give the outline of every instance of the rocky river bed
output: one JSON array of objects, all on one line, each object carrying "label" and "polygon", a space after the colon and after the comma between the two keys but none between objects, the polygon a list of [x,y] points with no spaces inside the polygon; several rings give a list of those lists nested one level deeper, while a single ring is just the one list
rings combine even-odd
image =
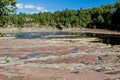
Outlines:
[{"label": "rocky river bed", "polygon": [[97,42],[97,38],[71,38],[73,39],[66,38],[40,39],[17,39],[14,37],[0,37],[0,80],[120,80],[120,58],[119,60],[120,54],[120,45],[115,45],[113,46]]}]

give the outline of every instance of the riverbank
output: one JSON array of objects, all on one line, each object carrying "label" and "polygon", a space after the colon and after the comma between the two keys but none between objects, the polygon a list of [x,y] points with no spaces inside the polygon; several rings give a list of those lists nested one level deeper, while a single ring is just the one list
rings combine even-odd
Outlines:
[{"label": "riverbank", "polygon": [[0,28],[0,32],[3,33],[11,33],[24,32],[44,32],[53,31],[51,32],[56,31],[60,31],[67,32],[80,33],[94,33],[103,34],[107,34],[120,35],[120,32],[116,31],[112,31],[103,29],[97,29],[83,28],[79,29],[81,28],[70,28],[61,30],[57,30],[56,28],[49,27],[45,28],[47,27],[35,28],[28,28],[24,27],[26,28]]},{"label": "riverbank", "polygon": [[114,31],[103,29],[96,29],[84,28],[79,29],[81,28],[73,28],[69,29],[66,29],[62,31],[66,31],[70,32],[68,31],[75,33],[80,33],[78,32],[85,33],[92,33],[103,34],[107,34],[120,35],[120,32],[116,31]]},{"label": "riverbank", "polygon": [[49,28],[44,27],[38,28],[33,28],[35,27],[30,28],[24,27],[26,28],[0,28],[0,32],[3,33],[12,33],[25,32],[44,32],[53,31],[57,31],[57,29],[55,28],[51,28],[53,27]]}]

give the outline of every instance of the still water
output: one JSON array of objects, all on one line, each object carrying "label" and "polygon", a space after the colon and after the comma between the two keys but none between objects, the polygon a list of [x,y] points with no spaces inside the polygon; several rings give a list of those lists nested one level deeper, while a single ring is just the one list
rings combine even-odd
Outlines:
[{"label": "still water", "polygon": [[111,44],[112,46],[116,45],[120,45],[120,35],[116,35],[106,34],[102,34],[88,33],[76,33],[66,32],[58,31],[56,32],[26,32],[12,33],[7,33],[6,36],[11,37],[11,36],[14,37],[24,39],[57,39],[55,38],[59,39],[58,38],[62,39],[66,38],[73,39],[82,38],[86,38],[97,37],[98,39],[99,40],[94,42],[100,42],[106,44]]}]

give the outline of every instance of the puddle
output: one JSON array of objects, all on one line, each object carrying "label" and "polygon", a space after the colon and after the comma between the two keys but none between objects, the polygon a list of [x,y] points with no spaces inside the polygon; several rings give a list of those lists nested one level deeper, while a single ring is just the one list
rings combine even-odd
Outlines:
[{"label": "puddle", "polygon": [[31,57],[35,57],[39,55],[39,53],[30,53],[32,54],[27,54],[27,56]]},{"label": "puddle", "polygon": [[10,57],[8,56],[12,56],[12,54],[4,54],[4,55]]},{"label": "puddle", "polygon": [[[30,57],[35,57],[40,55],[41,54],[48,54],[49,55],[53,53],[53,51],[43,51],[45,52],[37,53],[31,53],[26,55]],[[24,58],[23,57],[23,59],[24,59]]]},{"label": "puddle", "polygon": [[78,52],[78,48],[73,48],[71,49],[72,53],[77,53]]}]

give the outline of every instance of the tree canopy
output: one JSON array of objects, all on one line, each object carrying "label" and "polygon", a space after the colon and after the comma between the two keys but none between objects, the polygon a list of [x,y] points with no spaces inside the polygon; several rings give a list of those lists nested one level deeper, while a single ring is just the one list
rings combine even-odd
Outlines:
[{"label": "tree canopy", "polygon": [[7,16],[4,16],[3,20],[0,20],[0,23],[5,24],[4,22],[7,20],[6,24],[15,27],[41,27],[41,25],[44,26],[50,26],[54,27],[56,25],[63,26],[65,28],[76,27],[80,27],[80,26],[88,28],[92,28],[97,29],[95,28],[103,29],[107,29],[116,30],[120,31],[120,13],[120,0],[117,0],[115,4],[102,5],[99,7],[94,7],[90,9],[85,9],[81,8],[78,10],[73,10],[65,9],[61,11],[51,12],[41,12],[33,14],[27,14],[23,13],[15,14],[9,14],[15,11],[15,5],[16,1],[14,0],[2,0],[1,2],[0,0],[0,5],[3,5],[4,3],[4,6],[0,6],[1,7],[0,10],[1,15],[0,16],[8,14]]},{"label": "tree canopy", "polygon": [[0,0],[0,20],[1,18],[0,22],[0,26],[3,25],[5,25],[6,21],[5,23],[6,19],[5,21],[6,17],[5,16],[14,12],[15,12],[16,8],[15,6],[16,4],[16,0]]}]

